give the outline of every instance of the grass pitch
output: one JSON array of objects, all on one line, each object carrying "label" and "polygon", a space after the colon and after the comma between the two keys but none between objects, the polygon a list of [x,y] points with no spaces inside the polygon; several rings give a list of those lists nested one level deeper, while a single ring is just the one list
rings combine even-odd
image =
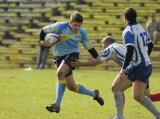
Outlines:
[{"label": "grass pitch", "polygon": [[[76,78],[77,83],[80,83],[90,89],[99,89],[100,93],[104,99],[105,105],[101,107],[97,102],[93,101],[93,99],[88,96],[78,94],[71,92],[67,89],[64,95],[61,107],[61,110],[59,114],[55,113],[50,113],[45,110],[45,106],[53,102],[55,98],[55,94],[56,90],[55,91],[56,81],[55,70],[38,70],[26,71],[22,69],[0,69],[0,119],[110,119],[115,113],[114,101],[112,93],[110,88],[114,78],[118,72],[114,71],[94,70],[77,70],[74,75]],[[125,119],[154,119],[154,117],[145,109],[132,99],[131,88],[125,92],[126,96],[126,103],[124,111]],[[151,92],[156,92],[160,91],[159,85],[160,81],[159,82],[160,73],[154,71],[150,79],[151,83],[150,84]],[[160,102],[153,103],[160,109]]]}]

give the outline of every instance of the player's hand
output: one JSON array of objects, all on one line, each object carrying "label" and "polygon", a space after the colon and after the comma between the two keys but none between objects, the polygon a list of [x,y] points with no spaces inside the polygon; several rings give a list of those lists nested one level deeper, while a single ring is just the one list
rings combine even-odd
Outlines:
[{"label": "player's hand", "polygon": [[77,68],[81,66],[80,63],[80,62],[77,58],[75,61],[71,61],[71,65],[74,67],[78,67]]},{"label": "player's hand", "polygon": [[52,47],[52,44],[50,44],[46,41],[42,41],[40,42],[43,47],[49,47],[47,48]]}]

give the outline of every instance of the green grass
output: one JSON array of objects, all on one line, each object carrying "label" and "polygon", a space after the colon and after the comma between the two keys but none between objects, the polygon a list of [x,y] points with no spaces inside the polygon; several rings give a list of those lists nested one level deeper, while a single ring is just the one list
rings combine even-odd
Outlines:
[{"label": "green grass", "polygon": [[[79,70],[75,71],[75,75],[77,83],[81,83],[90,89],[99,89],[101,94],[104,98],[106,104],[102,107],[100,106],[88,96],[80,95],[66,90],[61,107],[61,111],[59,114],[47,112],[44,107],[49,104],[53,102],[55,98],[55,94],[56,90],[55,91],[56,81],[55,70],[39,70],[25,71],[22,69],[1,69],[0,72],[0,119],[109,119],[115,114],[115,110],[113,97],[110,88],[113,80],[117,73],[117,72],[113,71],[95,70]],[[146,110],[136,102],[132,99],[131,92],[130,88],[126,93],[126,104],[124,112],[126,119],[153,119],[154,117]],[[155,72],[154,72],[151,78],[151,92],[160,91],[159,86],[159,80],[160,74]],[[154,104],[160,109],[160,104],[157,102]]]}]

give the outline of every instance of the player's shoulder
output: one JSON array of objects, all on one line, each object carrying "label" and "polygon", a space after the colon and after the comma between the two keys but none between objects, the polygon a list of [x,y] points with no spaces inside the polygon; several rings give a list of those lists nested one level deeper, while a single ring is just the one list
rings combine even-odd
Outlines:
[{"label": "player's shoulder", "polygon": [[110,45],[110,49],[114,50],[112,51],[116,50],[125,49],[125,46],[123,44],[117,43],[113,43]]},{"label": "player's shoulder", "polygon": [[69,24],[69,22],[56,22],[55,24],[62,27],[67,27]]},{"label": "player's shoulder", "polygon": [[129,26],[126,26],[122,33],[122,37],[123,37],[127,34],[126,33],[131,31]]},{"label": "player's shoulder", "polygon": [[131,32],[134,30],[132,29],[142,26],[138,23],[134,23],[132,24],[128,24],[125,28],[123,32],[129,32],[127,31]]},{"label": "player's shoulder", "polygon": [[145,27],[141,24],[137,23],[137,27]]},{"label": "player's shoulder", "polygon": [[109,45],[108,48],[112,48],[117,47],[121,44],[115,43],[113,43]]},{"label": "player's shoulder", "polygon": [[85,29],[81,27],[79,30],[80,33],[84,34],[85,33],[86,35],[86,30]]},{"label": "player's shoulder", "polygon": [[109,52],[113,51],[113,48],[115,44],[113,43],[111,44],[103,50],[106,52],[107,51],[111,51]]},{"label": "player's shoulder", "polygon": [[54,23],[53,23],[49,25],[43,27],[43,29],[46,28],[50,27],[49,28],[55,27],[66,26],[67,24],[67,22],[56,22]]},{"label": "player's shoulder", "polygon": [[139,31],[143,31],[146,32],[147,30],[143,25],[139,24],[137,26]]},{"label": "player's shoulder", "polygon": [[117,47],[126,47],[122,44],[118,43],[113,43],[112,46]]},{"label": "player's shoulder", "polygon": [[85,29],[81,27],[79,30],[79,34],[80,33],[82,37],[87,37],[87,33]]},{"label": "player's shoulder", "polygon": [[131,27],[133,26],[127,25],[123,31],[123,33],[131,32],[132,30],[131,31],[132,28]]},{"label": "player's shoulder", "polygon": [[113,53],[114,55],[113,43],[111,44],[102,51],[102,55],[104,55],[109,58]]},{"label": "player's shoulder", "polygon": [[134,35],[134,30],[135,26],[129,25],[127,25],[125,29],[124,29],[122,33],[122,37],[124,38],[129,35],[130,37],[130,35]]}]

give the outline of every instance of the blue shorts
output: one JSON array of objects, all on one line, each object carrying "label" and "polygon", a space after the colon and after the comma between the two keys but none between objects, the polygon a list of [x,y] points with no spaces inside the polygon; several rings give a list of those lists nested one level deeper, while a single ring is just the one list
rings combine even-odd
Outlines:
[{"label": "blue shorts", "polygon": [[124,72],[126,76],[127,74],[127,78],[128,77],[130,81],[135,82],[133,81],[139,80],[145,83],[149,83],[149,78],[152,72],[152,65],[145,66],[144,64],[140,64],[137,66],[133,66],[131,63],[125,70]]},{"label": "blue shorts", "polygon": [[79,53],[70,53],[72,54],[68,54],[63,56],[55,56],[53,60],[57,66],[58,68],[59,66],[64,59],[64,63],[68,65],[70,69],[69,73],[65,76],[70,76],[68,75],[72,74],[72,70],[73,70],[76,68],[74,67],[70,64],[70,62],[76,60],[74,59],[79,59]]}]

